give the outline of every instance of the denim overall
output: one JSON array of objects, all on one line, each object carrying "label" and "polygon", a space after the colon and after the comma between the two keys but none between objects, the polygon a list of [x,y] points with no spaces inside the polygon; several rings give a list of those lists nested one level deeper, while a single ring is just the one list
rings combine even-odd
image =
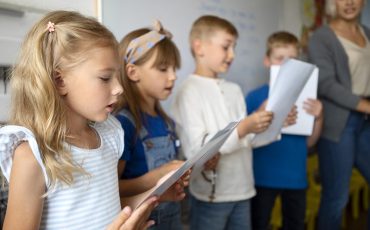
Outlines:
[{"label": "denim overall", "polygon": [[[176,159],[177,153],[175,143],[177,143],[177,138],[173,126],[167,124],[167,136],[150,137],[148,130],[143,126],[140,131],[139,138],[142,142],[144,149],[148,170],[150,171],[163,165],[164,164]],[[149,218],[150,219],[155,221],[155,225],[150,228],[151,229],[165,230],[182,229],[180,207],[180,202],[162,202],[151,214]],[[119,114],[126,117],[130,120],[132,124],[135,124],[131,113],[126,110],[122,110]]]}]

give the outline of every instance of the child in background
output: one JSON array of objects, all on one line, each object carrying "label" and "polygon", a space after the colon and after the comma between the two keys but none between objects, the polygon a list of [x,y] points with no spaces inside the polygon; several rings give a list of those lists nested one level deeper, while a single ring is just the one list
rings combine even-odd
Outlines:
[{"label": "child in background", "polygon": [[227,20],[211,15],[207,15],[199,18],[194,22],[190,34],[191,50],[196,62],[195,71],[183,83],[175,97],[172,107],[173,117],[177,125],[185,156],[190,157],[198,152],[201,147],[218,131],[225,127],[230,122],[242,119],[239,125],[219,150],[219,154],[205,164],[204,170],[196,175],[192,174],[190,181],[190,192],[192,196],[190,208],[190,229],[194,230],[199,229],[251,229],[250,216],[250,198],[255,195],[252,168],[251,148],[250,143],[251,133],[263,132],[269,125],[272,119],[272,112],[259,111],[246,117],[246,108],[243,95],[239,86],[219,77],[219,73],[226,73],[234,58],[234,49],[238,35],[236,28]]},{"label": "child in background", "polygon": [[127,207],[121,212],[118,188],[117,165],[124,146],[123,133],[118,121],[110,115],[123,89],[119,82],[120,65],[117,51],[118,45],[112,33],[94,19],[85,17],[76,12],[56,11],[48,14],[35,24],[27,36],[22,46],[20,56],[11,76],[12,96],[12,108],[10,125],[0,128],[0,164],[2,172],[9,183],[9,200],[3,229],[106,229],[130,229],[138,227],[143,228],[152,222],[146,223],[147,217],[157,203],[157,198],[151,198],[131,216],[131,210]]},{"label": "child in background", "polygon": [[[124,140],[125,144],[124,152],[119,162],[120,192],[122,197],[132,196],[146,191],[154,186],[162,176],[182,165],[183,161],[177,160],[179,143],[174,128],[174,122],[169,118],[160,105],[160,101],[167,99],[171,93],[176,77],[176,71],[180,66],[180,55],[178,49],[171,39],[172,35],[167,31],[163,29],[161,24],[157,21],[153,29],[144,28],[133,31],[126,35],[119,44],[120,57],[123,62],[122,81],[125,93],[121,98],[119,109],[117,116],[125,132]],[[180,202],[163,202],[152,212],[151,217],[157,224],[150,229],[168,230],[181,228]],[[185,194],[182,189],[180,199],[184,198]]]},{"label": "child in background", "polygon": [[[304,229],[304,224],[306,201],[306,189],[307,185],[306,172],[306,165],[307,149],[315,144],[320,135],[323,120],[322,117],[322,105],[320,101],[315,99],[309,99],[304,102],[303,108],[316,118],[312,135],[308,137],[304,136],[283,134],[281,140],[253,150],[253,167],[257,194],[252,200],[252,219],[253,229],[260,230],[268,229],[272,209],[277,196],[281,195],[282,201],[283,223],[283,229]],[[271,34],[267,41],[267,51],[264,60],[264,66],[269,67],[272,65],[280,65],[286,58],[297,58],[299,54],[299,43],[297,38],[293,35],[285,31],[281,31]],[[248,113],[251,113],[263,107],[268,96],[269,86],[264,85],[249,93],[246,98],[246,102],[248,105]]]}]

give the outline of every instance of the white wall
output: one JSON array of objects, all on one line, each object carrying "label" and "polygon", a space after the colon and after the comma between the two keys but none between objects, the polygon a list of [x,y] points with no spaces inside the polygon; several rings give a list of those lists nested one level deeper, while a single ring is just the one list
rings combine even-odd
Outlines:
[{"label": "white wall", "polygon": [[298,14],[299,9],[292,10],[296,5],[290,4],[297,0],[289,0],[288,6],[286,6],[285,0],[188,0],[156,0],[156,4],[151,6],[149,12],[142,7],[148,0],[137,0],[134,2],[127,0],[111,0],[102,2],[102,22],[112,30],[118,40],[121,40],[123,36],[134,29],[150,26],[155,18],[162,20],[163,26],[174,34],[174,41],[180,50],[182,61],[181,69],[177,73],[178,79],[176,82],[175,92],[177,87],[194,69],[194,61],[191,55],[188,40],[188,35],[193,21],[201,15],[208,14],[215,14],[230,20],[237,28],[240,34],[237,42],[236,51],[237,56],[230,70],[227,74],[228,79],[239,84],[245,93],[267,81],[267,74],[266,70],[263,66],[263,58],[265,51],[266,38],[274,31],[284,28],[287,23],[293,20],[285,19],[285,9],[287,8],[291,13],[297,11],[291,17]]},{"label": "white wall", "polygon": [[75,10],[87,15],[94,16],[97,14],[97,8],[98,0],[1,0],[0,3],[4,3],[13,4],[11,5],[19,6],[19,8],[30,8],[48,11],[55,10]]},{"label": "white wall", "polygon": [[62,9],[67,10],[75,10],[87,15],[93,16],[97,16],[97,0],[63,0],[65,1],[57,0],[0,0],[0,8],[4,7],[7,8],[16,9],[24,12],[23,16],[19,16],[9,15],[0,11],[0,65],[11,65],[14,63],[17,56],[20,45],[25,35],[34,23],[46,13],[52,10]]},{"label": "white wall", "polygon": [[[98,0],[21,0],[0,0],[0,66],[10,66],[14,64],[23,38],[33,24],[45,14],[50,11],[55,10],[73,10],[81,12],[83,14],[95,17],[98,17]],[[0,72],[0,123],[7,120],[10,104],[9,87],[7,87],[7,94],[4,94],[4,85],[2,75]],[[7,13],[6,9],[18,10],[21,14],[19,15]],[[1,9],[5,7],[5,11]]]},{"label": "white wall", "polygon": [[[191,55],[188,40],[188,36],[192,22],[201,15],[208,14],[214,14],[225,18],[231,21],[237,28],[240,34],[237,42],[236,51],[236,57],[230,70],[227,74],[228,80],[238,83],[245,94],[251,90],[268,81],[268,74],[267,70],[263,65],[263,59],[266,47],[266,39],[272,33],[278,30],[288,30],[298,35],[300,31],[300,0],[185,0],[156,0],[156,4],[151,6],[150,11],[143,9],[143,6],[148,0],[135,0],[135,2],[127,0],[110,0],[108,1],[102,1],[102,23],[112,30],[118,40],[121,40],[123,36],[134,29],[150,26],[154,19],[159,19],[163,23],[164,27],[174,34],[173,40],[179,48],[182,59],[181,69],[177,73],[178,78],[175,85],[174,93],[176,93],[177,88],[188,75],[194,71],[194,61]],[[163,103],[165,110],[171,102],[172,96]]]},{"label": "white wall", "polygon": [[[263,83],[267,80],[267,76],[263,69],[262,62],[265,45],[265,40],[270,33],[276,30],[287,30],[292,32],[298,36],[300,32],[301,21],[300,10],[300,2],[304,0],[266,0],[262,1],[240,0],[241,9],[228,9],[224,12],[220,12],[231,18],[231,20],[239,20],[239,25],[245,25],[248,21],[244,22],[240,19],[234,17],[230,12],[243,9],[244,6],[248,9],[256,8],[258,12],[250,12],[261,25],[267,25],[255,29],[259,36],[251,37],[253,34],[242,33],[241,40],[245,37],[252,39],[255,44],[254,48],[248,49],[248,42],[237,44],[240,49],[239,56],[254,57],[253,61],[246,62],[243,58],[239,58],[235,63],[230,75],[234,81],[240,84],[245,92]],[[9,65],[13,65],[18,54],[19,48],[24,36],[33,24],[47,12],[53,10],[62,9],[79,11],[84,14],[100,18],[99,5],[102,1],[103,5],[109,3],[120,2],[109,0],[7,0],[0,0],[0,7],[9,4],[14,8],[24,11],[24,15],[20,17],[7,15],[0,12],[0,66]],[[130,31],[132,26],[136,25],[138,20],[144,21],[139,16],[135,19],[122,21],[118,21],[115,27],[110,28],[116,35],[119,40],[124,34],[120,32],[124,26]],[[164,25],[171,30],[176,27],[174,21],[186,21],[195,19],[185,16],[180,18],[176,14],[171,17],[177,20],[165,20]],[[200,6],[209,5],[227,4],[227,1],[222,0],[205,0],[197,2]],[[184,39],[187,41],[187,28],[182,28],[184,33],[175,34],[175,40]],[[211,14],[213,9],[209,8],[199,7],[199,11]],[[1,113],[7,110],[2,102],[0,97],[0,123],[1,121]],[[180,0],[178,3],[182,5],[190,4],[188,0]],[[182,54],[190,56],[189,49],[182,50]],[[132,4],[137,5],[136,1],[128,4],[127,8],[132,10]],[[141,26],[148,26],[152,20],[147,20]],[[246,78],[238,77],[236,73],[242,73]],[[136,14],[138,15],[146,10],[142,8]],[[194,65],[190,63],[184,63],[183,67]],[[0,87],[0,95],[3,94],[3,87]],[[266,18],[261,12],[270,16]],[[162,7],[157,4],[151,7]],[[123,9],[117,9],[122,14]],[[253,79],[248,82],[248,77]],[[178,8],[181,15],[181,8]]]},{"label": "white wall", "polygon": [[302,4],[303,0],[284,0],[283,3],[283,9],[281,13],[282,14],[279,21],[279,30],[285,30],[290,32],[299,37],[301,36],[302,16]]}]

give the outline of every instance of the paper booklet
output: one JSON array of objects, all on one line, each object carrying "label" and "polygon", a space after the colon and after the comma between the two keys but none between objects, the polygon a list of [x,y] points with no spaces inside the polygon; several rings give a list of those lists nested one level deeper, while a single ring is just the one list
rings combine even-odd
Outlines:
[{"label": "paper booklet", "polygon": [[271,125],[263,132],[256,135],[252,142],[252,147],[257,147],[265,145],[277,140],[277,139],[280,134],[285,120],[309,78],[312,74],[316,67],[314,65],[294,59],[287,59],[281,66],[277,78],[272,88],[271,86],[268,101],[266,107],[266,111],[272,111],[274,115]]},{"label": "paper booklet", "polygon": [[[314,123],[314,116],[307,113],[303,108],[304,100],[305,102],[308,98],[317,99],[318,75],[319,70],[316,66],[301,92],[295,104],[297,107],[298,116],[295,124],[287,127],[282,128],[281,132],[285,134],[291,134],[309,136],[312,134]],[[274,84],[281,66],[276,65],[272,65],[270,69],[270,88],[273,88]]]},{"label": "paper booklet", "polygon": [[239,121],[229,123],[225,128],[219,131],[213,136],[211,140],[206,143],[200,150],[197,154],[186,160],[178,169],[173,171],[169,173],[158,181],[157,185],[148,191],[135,197],[135,198],[131,200],[131,206],[135,209],[139,207],[144,201],[153,196],[159,196],[163,194],[167,190],[187,172],[191,167],[193,171],[202,170],[204,163],[210,159],[217,154],[220,148],[235,128],[239,123]]}]

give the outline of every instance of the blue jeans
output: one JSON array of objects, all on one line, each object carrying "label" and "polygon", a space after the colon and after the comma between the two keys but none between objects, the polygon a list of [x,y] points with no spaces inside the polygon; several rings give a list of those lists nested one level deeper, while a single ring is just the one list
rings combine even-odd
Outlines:
[{"label": "blue jeans", "polygon": [[[348,201],[350,180],[353,166],[357,167],[369,184],[370,178],[370,120],[365,120],[362,114],[355,112],[351,112],[348,120],[339,142],[335,142],[322,138],[320,139],[318,144],[319,162],[320,176],[322,184],[322,189],[321,202],[319,212],[318,229],[323,230],[335,230],[340,229],[341,220],[343,211]],[[370,215],[368,211],[368,226],[370,226]]]},{"label": "blue jeans", "polygon": [[282,230],[304,230],[305,228],[304,219],[305,221],[306,201],[306,189],[282,189],[262,187],[256,187],[257,194],[252,200],[252,222],[253,230],[264,230],[269,229],[271,214],[275,201],[278,195],[281,195],[282,203],[283,225]]},{"label": "blue jeans", "polygon": [[215,230],[251,230],[250,204],[250,200],[245,200],[233,202],[219,202],[217,203],[205,202],[198,200],[191,195],[190,216],[190,230],[206,230],[210,229]]},{"label": "blue jeans", "polygon": [[154,220],[155,224],[148,229],[152,230],[181,230],[182,228],[181,215],[181,207],[179,202],[163,202],[154,210],[152,212],[149,218],[150,220]]}]

